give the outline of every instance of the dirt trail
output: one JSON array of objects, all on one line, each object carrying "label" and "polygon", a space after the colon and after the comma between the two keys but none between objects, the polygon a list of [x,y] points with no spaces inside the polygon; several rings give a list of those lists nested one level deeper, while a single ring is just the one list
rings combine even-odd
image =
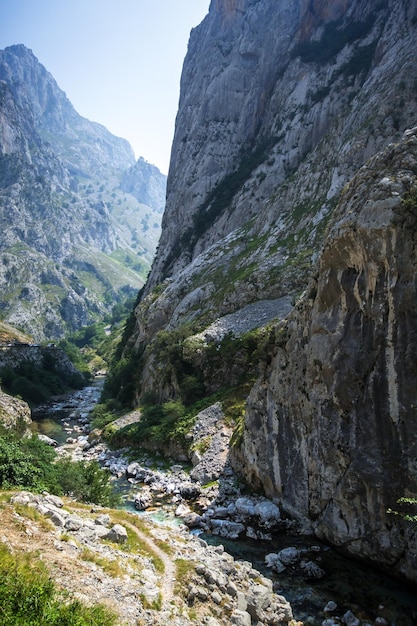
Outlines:
[{"label": "dirt trail", "polygon": [[174,596],[174,587],[176,576],[176,568],[174,563],[170,557],[147,535],[142,532],[134,525],[129,522],[125,521],[122,523],[135,533],[149,548],[163,563],[164,567],[164,571],[162,575],[161,584],[161,589],[163,608],[167,608]]}]

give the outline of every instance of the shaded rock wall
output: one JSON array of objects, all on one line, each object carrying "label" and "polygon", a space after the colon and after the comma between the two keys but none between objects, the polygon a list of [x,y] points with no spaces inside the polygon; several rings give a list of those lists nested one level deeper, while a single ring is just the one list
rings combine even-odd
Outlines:
[{"label": "shaded rock wall", "polygon": [[[415,137],[412,133],[399,147],[392,147],[417,120],[415,69],[417,9],[416,1],[289,2],[285,0],[212,1],[209,14],[191,36],[181,82],[181,93],[170,168],[162,235],[154,264],[136,311],[136,325],[125,350],[143,356],[136,386],[136,400],[146,391],[156,391],[161,402],[176,395],[177,387],[160,383],[167,364],[155,340],[160,330],[168,334],[192,326],[195,338],[229,314],[241,311],[250,303],[288,298],[300,303],[269,343],[270,361],[250,394],[242,446],[234,451],[235,461],[251,485],[276,498],[309,529],[358,556],[371,559],[415,579],[412,526],[385,512],[402,496],[415,494],[414,390],[417,384],[412,356],[415,339],[415,269],[413,201],[403,201],[415,181]],[[231,384],[231,376],[226,373],[224,383]]]},{"label": "shaded rock wall", "polygon": [[268,496],[278,498],[290,511],[322,537],[358,556],[380,562],[417,581],[415,557],[416,527],[387,512],[389,508],[398,509],[397,500],[403,496],[417,497],[417,424],[416,409],[417,369],[414,356],[417,350],[416,247],[417,208],[417,133],[415,129],[401,144],[389,147],[363,167],[344,192],[321,255],[316,279],[311,282],[308,293],[288,319],[282,345],[249,396],[246,423],[242,446],[235,459],[252,485],[264,488]]}]

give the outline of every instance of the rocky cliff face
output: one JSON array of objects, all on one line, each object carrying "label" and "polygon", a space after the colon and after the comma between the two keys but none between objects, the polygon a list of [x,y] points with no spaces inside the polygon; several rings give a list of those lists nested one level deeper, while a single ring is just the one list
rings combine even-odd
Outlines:
[{"label": "rocky cliff face", "polygon": [[[114,303],[143,284],[156,247],[162,211],[161,198],[165,189],[165,178],[158,169],[142,161],[135,165],[134,155],[127,141],[113,136],[103,127],[79,116],[52,77],[31,52],[19,44],[0,52],[0,215],[1,221],[0,250],[2,318],[25,328],[38,339],[61,336],[67,330],[73,330],[110,310]],[[121,188],[122,175],[131,167],[142,173],[143,183],[139,194],[135,196]]]},{"label": "rocky cliff face", "polygon": [[182,77],[180,101],[167,188],[167,202],[159,248],[144,294],[165,281],[167,286],[157,302],[146,308],[146,323],[138,310],[137,343],[147,342],[157,328],[179,325],[186,318],[215,317],[233,312],[253,301],[299,294],[307,286],[309,270],[322,244],[325,229],[343,186],[366,160],[414,124],[416,87],[413,72],[416,3],[336,3],[271,2],[265,1],[233,3],[213,2],[204,22],[192,32]]},{"label": "rocky cliff face", "polygon": [[270,496],[279,498],[287,508],[319,535],[355,555],[365,556],[417,581],[415,565],[416,526],[386,511],[399,508],[397,502],[402,496],[417,498],[415,392],[417,381],[414,360],[417,320],[415,289],[416,260],[415,251],[417,196],[417,132],[415,128],[400,144],[390,146],[361,168],[343,194],[320,258],[317,277],[312,280],[307,294],[287,320],[273,358],[250,394],[242,445],[234,460],[240,459],[247,479],[254,486],[263,487]]},{"label": "rocky cliff face", "polygon": [[[169,337],[186,336],[179,350],[183,371],[195,374],[210,393],[214,389],[206,374],[205,349],[213,356],[225,333],[211,331],[224,325],[237,338],[251,304],[258,303],[258,326],[288,313],[283,304],[299,302],[284,326],[274,325],[263,363],[263,373],[250,394],[242,442],[234,451],[234,460],[249,482],[277,499],[309,529],[358,556],[373,559],[413,579],[414,532],[399,517],[385,513],[402,496],[415,495],[414,368],[412,357],[414,330],[414,266],[415,142],[414,133],[396,147],[406,129],[414,126],[417,116],[415,79],[417,2],[409,2],[245,0],[212,1],[209,14],[191,36],[181,82],[181,94],[168,181],[167,201],[158,253],[136,313],[136,325],[125,350],[141,356],[136,396],[154,390],[161,401],[182,393],[181,382],[168,356]],[[225,358],[217,386],[234,383],[235,370]]]},{"label": "rocky cliff face", "polygon": [[32,423],[30,406],[22,400],[11,396],[5,393],[0,388],[0,425],[6,429],[10,429],[20,434],[29,436],[31,433],[31,428]]},{"label": "rocky cliff face", "polygon": [[[177,272],[210,246],[253,218],[250,230],[257,234],[275,226],[278,219],[285,220],[289,205],[303,207],[305,212],[314,214],[316,223],[329,211],[328,205],[363,162],[408,127],[414,112],[415,86],[412,74],[415,3],[365,2],[277,2],[245,0],[241,2],[212,2],[209,14],[200,26],[192,32],[182,77],[181,94],[168,183],[167,205],[159,251],[149,286]],[[287,222],[284,229],[276,230],[275,242],[297,231]]]}]

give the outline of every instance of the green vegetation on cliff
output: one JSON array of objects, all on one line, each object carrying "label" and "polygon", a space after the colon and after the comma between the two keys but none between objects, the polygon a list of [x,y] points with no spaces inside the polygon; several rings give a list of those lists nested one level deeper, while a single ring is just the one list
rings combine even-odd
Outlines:
[{"label": "green vegetation on cliff", "polygon": [[78,389],[82,387],[86,384],[86,378],[80,373],[76,373],[66,374],[56,369],[53,357],[45,359],[43,367],[37,367],[30,361],[23,361],[15,368],[7,366],[0,370],[0,375],[1,385],[4,391],[10,395],[20,397],[31,405],[40,404],[48,400],[51,396],[62,394],[71,389]]},{"label": "green vegetation on cliff", "polygon": [[168,441],[187,448],[186,436],[192,427],[199,412],[217,402],[221,403],[225,416],[231,426],[238,426],[243,416],[246,398],[258,372],[259,363],[268,359],[272,329],[266,327],[250,331],[237,338],[230,333],[217,342],[205,343],[201,336],[194,334],[193,325],[188,324],[171,331],[164,330],[157,333],[153,341],[146,349],[146,358],[152,357],[155,368],[159,369],[158,387],[142,389],[140,397],[141,418],[139,422],[130,425],[114,433],[110,423],[127,408],[135,405],[135,392],[140,384],[145,354],[132,351],[120,361],[115,361],[111,367],[101,404],[94,411],[94,426],[100,428],[107,426],[104,432],[113,446],[147,447],[163,449]]}]

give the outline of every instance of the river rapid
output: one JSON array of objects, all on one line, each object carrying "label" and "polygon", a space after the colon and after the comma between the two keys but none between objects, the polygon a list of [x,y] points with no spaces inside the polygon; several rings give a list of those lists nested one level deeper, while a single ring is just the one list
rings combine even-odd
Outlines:
[{"label": "river rapid", "polygon": [[[262,541],[247,539],[231,540],[197,531],[199,535],[208,543],[223,544],[226,550],[236,558],[251,562],[255,568],[274,581],[274,589],[291,603],[295,618],[311,626],[332,626],[340,623],[349,626],[417,626],[417,591],[374,569],[355,562],[311,538],[292,536],[285,532],[274,533],[271,541]],[[99,400],[104,382],[104,378],[97,378],[91,385],[39,407],[33,414],[38,433],[55,441],[58,454],[70,454],[74,459],[97,460],[111,471],[115,486],[123,496],[124,507],[133,510],[135,497],[141,490],[142,486],[126,478],[125,469],[130,462],[123,457],[123,451],[110,451],[103,442],[89,440],[91,411]],[[327,573],[320,580],[308,579],[295,567],[287,567],[285,572],[277,575],[265,565],[265,556],[291,546],[300,551],[316,553],[315,562]],[[162,499],[151,508],[137,514],[148,516],[164,525],[177,525],[183,522],[178,515],[178,497]],[[145,452],[138,461],[144,466],[152,467],[162,474],[172,475],[173,469],[165,463],[155,467],[155,462]],[[333,607],[333,603],[338,607],[333,611],[324,609]],[[340,622],[336,619],[335,614],[343,616]],[[177,462],[173,471],[178,472]]]}]

